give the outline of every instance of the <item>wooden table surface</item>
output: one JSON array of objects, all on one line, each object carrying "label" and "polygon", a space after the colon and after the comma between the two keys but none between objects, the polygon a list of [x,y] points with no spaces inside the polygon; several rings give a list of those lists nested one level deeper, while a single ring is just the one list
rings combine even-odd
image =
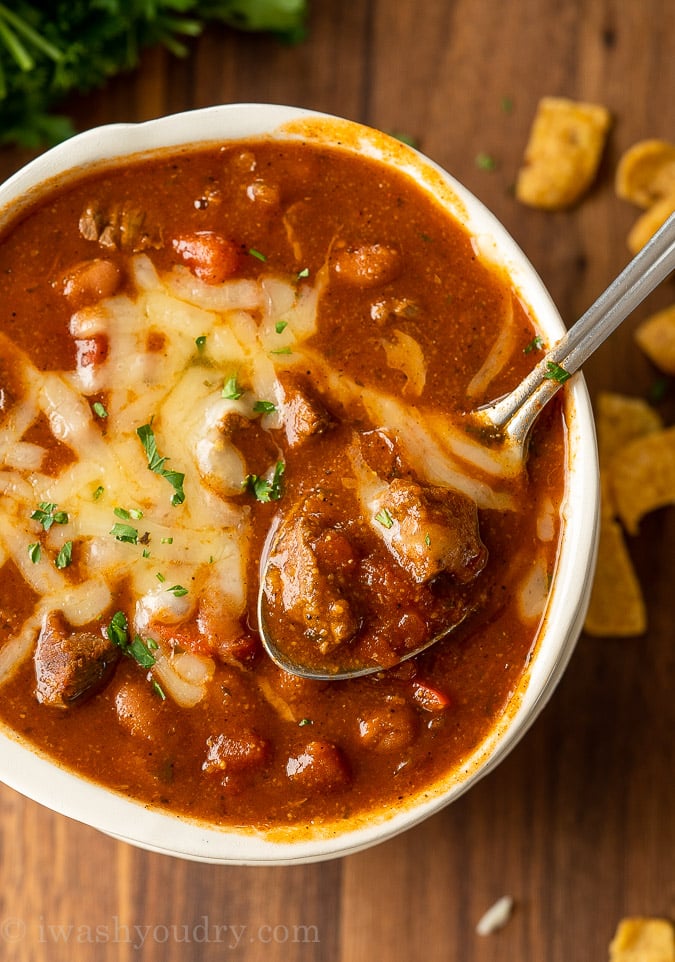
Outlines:
[{"label": "wooden table surface", "polygon": [[[0,791],[0,957],[4,960],[122,960],[193,960],[385,962],[569,962],[605,959],[614,928],[623,914],[675,915],[675,811],[673,734],[675,666],[673,572],[675,510],[655,512],[629,543],[650,607],[648,634],[631,640],[581,638],[569,669],[539,721],[506,761],[459,801],[411,832],[367,852],[333,862],[277,869],[205,866],[138,851],[45,810],[4,787]],[[309,38],[299,46],[284,46],[275,39],[214,28],[193,44],[189,58],[178,61],[159,49],[148,52],[139,71],[68,105],[80,129],[105,122],[141,120],[187,108],[229,101],[287,102],[328,111],[415,137],[422,149],[463,181],[501,218],[542,275],[566,320],[575,319],[629,259],[624,239],[637,211],[614,195],[613,173],[622,150],[643,137],[675,138],[675,4],[670,0],[310,0]],[[615,121],[597,186],[577,210],[554,214],[526,209],[514,199],[512,187],[537,100],[546,93],[605,103]],[[592,393],[609,388],[644,396],[657,376],[631,339],[636,320],[675,299],[672,280],[657,291],[586,367]],[[504,893],[515,898],[515,912],[506,927],[486,938],[475,934],[476,920]],[[7,175],[26,158],[18,150],[0,153],[0,175]],[[495,170],[485,170],[475,163],[480,152],[495,158]]]}]

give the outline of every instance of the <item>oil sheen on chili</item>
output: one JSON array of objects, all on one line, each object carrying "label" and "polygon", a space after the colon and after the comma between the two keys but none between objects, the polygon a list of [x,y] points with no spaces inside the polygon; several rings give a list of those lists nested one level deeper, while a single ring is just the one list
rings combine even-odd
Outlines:
[{"label": "oil sheen on chili", "polygon": [[[525,469],[515,477],[465,429],[465,412],[515,386],[545,345],[508,279],[484,263],[475,243],[426,191],[405,175],[368,158],[328,147],[260,141],[160,156],[61,184],[6,229],[0,243],[0,714],[4,722],[59,763],[144,803],[230,825],[273,826],[336,821],[411,797],[462,763],[506,711],[535,645],[558,548],[565,455],[562,408],[554,401],[536,424]],[[270,601],[278,631],[305,656],[345,663],[357,656],[392,668],[349,682],[303,680],[276,667],[262,650],[255,624],[260,552],[273,522],[284,530],[274,555]],[[455,622],[458,629],[426,653],[397,666],[399,655]]]}]

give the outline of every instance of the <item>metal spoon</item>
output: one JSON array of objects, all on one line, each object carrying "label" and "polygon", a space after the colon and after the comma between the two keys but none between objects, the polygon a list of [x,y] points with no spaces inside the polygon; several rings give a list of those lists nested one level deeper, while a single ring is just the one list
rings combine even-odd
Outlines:
[{"label": "metal spoon", "polygon": [[[663,225],[605,291],[513,391],[501,398],[472,412],[470,416],[475,427],[482,428],[493,443],[500,442],[511,447],[516,458],[523,458],[529,431],[543,407],[599,346],[675,268],[675,213]],[[265,649],[274,662],[287,672],[315,680],[343,680],[376,673],[383,670],[385,666],[374,664],[330,670],[298,663],[279,645],[270,628],[268,601],[265,589],[270,570],[270,559],[282,525],[278,525],[269,534],[261,557],[258,602],[258,629]],[[399,658],[399,663],[417,655],[454,631],[464,618],[428,639],[414,650],[407,651]]]}]

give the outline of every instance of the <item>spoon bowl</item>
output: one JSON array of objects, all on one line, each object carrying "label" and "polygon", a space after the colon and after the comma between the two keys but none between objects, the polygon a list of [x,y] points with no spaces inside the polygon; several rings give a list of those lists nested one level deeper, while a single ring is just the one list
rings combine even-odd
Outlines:
[{"label": "spoon bowl", "polygon": [[[543,408],[590,356],[658,285],[675,269],[675,214],[671,214],[665,223],[585,313],[547,353],[515,389],[505,396],[470,413],[466,423],[474,436],[478,433],[491,446],[498,444],[507,448],[515,469],[519,470],[525,462],[527,441],[530,430]],[[270,614],[270,598],[279,595],[271,587],[272,562],[285,529],[284,522],[277,517],[269,532],[261,557],[257,613],[259,634],[266,652],[277,665],[289,673],[313,680],[344,680],[375,674],[415,657],[452,633],[465,621],[472,609],[462,610],[456,618],[411,649],[406,649],[391,663],[360,662],[346,655],[343,663],[336,663],[332,658],[305,663],[280,642],[273,629]]]}]

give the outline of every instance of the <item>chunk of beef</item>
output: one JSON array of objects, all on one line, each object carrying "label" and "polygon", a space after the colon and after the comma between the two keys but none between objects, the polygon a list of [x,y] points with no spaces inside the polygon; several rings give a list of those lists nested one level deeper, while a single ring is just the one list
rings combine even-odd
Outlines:
[{"label": "chunk of beef", "polygon": [[45,617],[38,639],[34,659],[36,679],[36,695],[39,702],[58,708],[67,708],[77,702],[82,701],[99,690],[109,678],[120,655],[120,649],[101,635],[86,631],[71,631],[60,612],[52,612]]},{"label": "chunk of beef", "polygon": [[161,236],[147,225],[145,212],[125,204],[114,204],[107,210],[96,204],[88,204],[79,218],[79,232],[84,239],[95,242],[107,249],[115,249],[134,253],[163,246]]},{"label": "chunk of beef", "polygon": [[487,562],[487,551],[480,537],[476,504],[464,495],[441,487],[420,484],[407,479],[394,479],[376,501],[375,508],[376,521],[373,526],[397,561],[417,583],[424,584],[445,571],[461,583],[468,583],[478,575]]},{"label": "chunk of beef", "polygon": [[286,371],[277,374],[283,393],[282,417],[288,443],[291,448],[298,446],[310,437],[323,433],[335,424],[322,403],[305,381],[295,373]]},{"label": "chunk of beef", "polygon": [[403,752],[413,744],[417,733],[418,720],[413,708],[403,697],[392,695],[380,703],[371,705],[358,719],[359,736],[363,745],[378,753]]},{"label": "chunk of beef", "polygon": [[326,529],[318,519],[301,510],[284,520],[272,555],[266,585],[266,596],[271,609],[283,608],[284,616],[301,629],[304,635],[314,643],[323,655],[348,641],[357,633],[359,622],[335,580],[320,566],[316,552],[316,543]]}]

